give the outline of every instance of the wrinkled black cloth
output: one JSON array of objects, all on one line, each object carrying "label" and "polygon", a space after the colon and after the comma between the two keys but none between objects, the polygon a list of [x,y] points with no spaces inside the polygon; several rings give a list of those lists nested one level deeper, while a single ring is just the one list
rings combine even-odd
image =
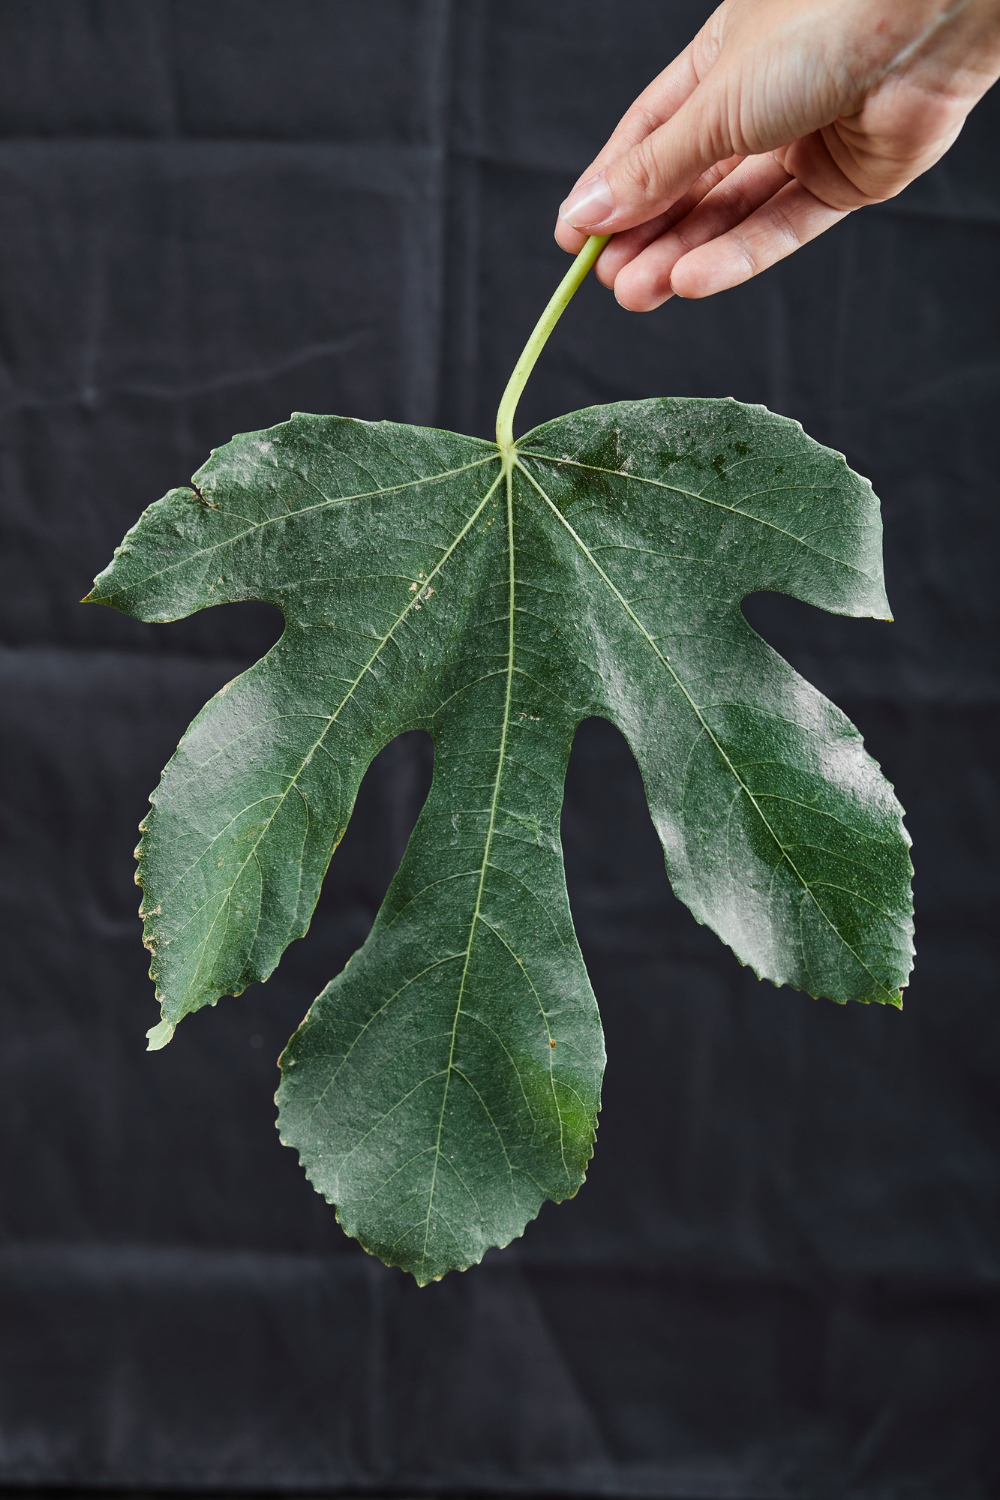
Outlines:
[{"label": "wrinkled black cloth", "polygon": [[142,508],[189,475],[234,432],[272,425],[297,409],[442,425],[486,437],[511,363],[566,263],[550,238],[556,204],[638,90],[687,41],[710,7],[690,0],[294,0],[0,0],[0,390],[3,985],[0,1057],[0,1482],[13,1486],[467,1495],[479,1492],[777,1500],[961,1500],[1000,1495],[1000,1041],[996,1015],[1000,289],[1000,96],[986,98],[948,158],[895,202],[861,213],[756,282],[707,302],[629,316],[595,283],[586,284],[550,343],[522,403],[522,426],[593,402],[658,394],[733,395],[795,417],[871,479],[883,501],[891,625],[836,618],[772,594],[747,602],[754,625],[854,719],[900,793],[915,844],[918,962],[904,1012],[840,1007],[758,983],[671,895],[630,752],[606,723],[584,724],[571,761],[564,831],[572,903],[607,1033],[609,1059],[596,1160],[577,1200],[544,1210],[514,1247],[422,1291],[348,1242],[274,1131],[275,1057],[312,998],[363,940],[429,784],[430,743],[413,735],[387,748],[366,782],[307,940],[293,946],[272,982],[187,1021],[165,1053],[146,1055],[142,1036],[156,1018],[129,859],[148,792],[194,711],[277,636],[276,611],[243,604],[156,628],[76,603]]}]

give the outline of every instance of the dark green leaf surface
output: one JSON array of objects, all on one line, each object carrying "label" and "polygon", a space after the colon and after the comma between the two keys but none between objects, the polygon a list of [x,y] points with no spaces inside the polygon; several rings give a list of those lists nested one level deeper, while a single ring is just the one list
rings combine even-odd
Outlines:
[{"label": "dark green leaf surface", "polygon": [[436,746],[433,787],[368,941],[313,1005],[282,1057],[279,1128],[346,1227],[369,1250],[427,1282],[516,1237],[543,1202],[576,1192],[592,1150],[604,1054],[599,1017],[570,919],[558,832],[565,771],[574,731],[582,717],[604,715],[624,732],[639,764],[675,893],[762,977],[834,999],[899,1003],[912,957],[908,845],[897,801],[849,721],[752,632],[739,606],[750,591],[776,589],[840,614],[886,618],[878,505],[869,485],[787,419],[729,401],[650,400],[578,411],[528,434],[505,465],[496,446],[444,432],[303,415],[269,431],[238,436],[140,519],[89,596],[143,620],[170,620],[227,600],[266,599],[283,610],[285,633],[262,660],[223,689],[194,720],[153,795],[138,854],[146,935],[164,1018],[152,1041],[161,1045],[184,1015],[271,974],[287,944],[306,931],[329,860],[346,827],[362,775],[377,752],[404,729],[427,728]]}]

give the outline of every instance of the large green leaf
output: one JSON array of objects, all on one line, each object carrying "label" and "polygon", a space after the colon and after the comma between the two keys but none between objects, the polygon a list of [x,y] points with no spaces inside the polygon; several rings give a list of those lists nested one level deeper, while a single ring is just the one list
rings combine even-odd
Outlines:
[{"label": "large green leaf", "polygon": [[592,1150],[604,1054],[599,1018],[570,918],[558,832],[565,768],[580,719],[601,714],[622,729],[638,761],[674,891],[760,976],[834,999],[897,1004],[912,961],[908,844],[896,799],[849,721],[749,628],[739,605],[752,590],[781,590],[838,614],[885,616],[878,507],[870,486],[788,420],[734,402],[679,399],[594,407],[546,424],[509,449],[444,432],[300,414],[272,430],[235,437],[183,488],[168,492],[130,531],[90,597],[146,621],[170,620],[227,600],[267,599],[283,611],[285,632],[263,659],[223,689],[196,717],[153,795],[138,854],[146,935],[164,1018],[152,1041],[161,1045],[184,1015],[270,975],[289,941],[304,934],[367,765],[386,743],[405,729],[429,729],[436,747],[433,787],[368,941],[314,1004],[283,1055],[279,1128],[350,1234],[424,1283],[517,1236],[545,1199],[563,1200],[579,1188]]}]

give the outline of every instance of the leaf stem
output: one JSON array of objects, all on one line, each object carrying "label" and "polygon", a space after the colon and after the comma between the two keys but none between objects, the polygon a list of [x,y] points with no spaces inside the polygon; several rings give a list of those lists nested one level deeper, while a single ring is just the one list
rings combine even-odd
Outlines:
[{"label": "leaf stem", "polygon": [[513,421],[516,408],[527,381],[544,346],[567,305],[593,265],[610,236],[590,236],[578,254],[545,308],[516,363],[500,402],[497,414],[496,439],[502,455],[507,462],[513,450]]}]

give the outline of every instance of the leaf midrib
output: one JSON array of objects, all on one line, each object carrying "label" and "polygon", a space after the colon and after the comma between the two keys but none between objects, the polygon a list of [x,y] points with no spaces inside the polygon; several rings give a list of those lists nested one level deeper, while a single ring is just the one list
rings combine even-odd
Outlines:
[{"label": "leaf midrib", "polygon": [[[503,718],[497,766],[483,856],[452,1026],[435,1145],[421,1257],[421,1270],[426,1270],[427,1254],[446,1109],[454,1062],[457,1033],[476,930],[480,918],[482,899],[495,827],[500,788],[503,774],[511,706],[515,648],[515,581],[511,466],[505,462],[500,478],[506,478],[508,551],[508,657]],[[513,1168],[502,1137],[497,1130],[507,1164],[513,1198]],[[474,1090],[495,1129],[495,1123],[478,1090]]]}]

